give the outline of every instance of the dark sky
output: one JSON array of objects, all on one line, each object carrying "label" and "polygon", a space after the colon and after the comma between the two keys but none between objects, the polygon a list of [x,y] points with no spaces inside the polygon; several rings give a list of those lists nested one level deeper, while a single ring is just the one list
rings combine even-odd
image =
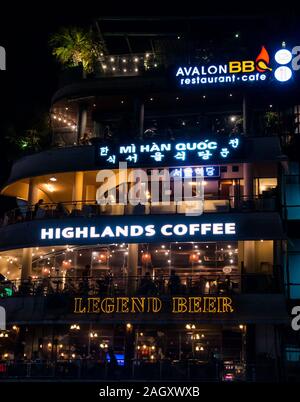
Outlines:
[{"label": "dark sky", "polygon": [[[172,1],[168,2],[157,1],[146,2],[142,0],[138,2],[113,0],[109,0],[100,2],[87,0],[83,1],[52,1],[29,2],[31,1],[21,2],[11,1],[1,10],[0,27],[0,45],[6,47],[7,57],[7,71],[0,71],[0,185],[5,179],[9,166],[6,156],[6,150],[3,144],[4,128],[10,123],[24,128],[31,117],[40,112],[49,110],[51,98],[57,88],[59,72],[60,68],[52,56],[48,44],[49,36],[63,26],[74,25],[89,26],[95,18],[107,15],[127,16],[132,15],[173,15],[216,15],[245,14],[243,10],[228,2],[224,2],[210,10],[205,10],[205,3],[199,2],[202,7],[197,9],[195,0],[185,3]],[[256,9],[251,4],[251,13],[258,14],[263,13],[267,15],[274,10],[274,1],[271,9],[265,2]],[[295,12],[294,5],[289,4],[288,12],[291,16]],[[280,5],[280,13],[285,13]]]},{"label": "dark sky", "polygon": [[[188,2],[184,8],[182,3],[170,2],[174,7],[168,7],[168,2],[163,2],[166,6],[162,7],[162,2],[151,1],[147,3],[141,0],[140,2],[112,0],[112,1],[101,2],[85,0],[84,2],[58,1],[50,1],[34,2],[26,1],[21,5],[17,2],[6,5],[5,9],[1,10],[0,29],[0,45],[5,47],[7,52],[7,72],[0,71],[0,99],[1,105],[0,124],[10,119],[22,119],[32,112],[36,105],[40,107],[49,107],[52,94],[57,87],[57,82],[59,67],[52,56],[48,45],[49,35],[65,25],[89,25],[94,18],[105,15],[171,15],[192,15],[197,10],[200,15],[206,13],[212,15],[217,9],[205,10],[205,3],[201,2],[201,8],[197,9],[194,1]],[[235,6],[229,6],[229,2],[224,2],[222,7],[218,5],[217,10],[219,14],[224,10],[224,15],[237,14],[242,11]],[[264,1],[255,12],[255,7],[251,5],[251,12],[256,14],[274,11],[274,7],[269,9]],[[289,12],[292,13],[291,6],[289,4]]]}]

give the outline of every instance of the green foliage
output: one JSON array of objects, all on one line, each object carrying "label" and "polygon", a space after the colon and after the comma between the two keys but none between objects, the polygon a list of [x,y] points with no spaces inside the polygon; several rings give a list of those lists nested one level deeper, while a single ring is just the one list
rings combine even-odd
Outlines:
[{"label": "green foliage", "polygon": [[[40,151],[41,150],[49,145],[51,141],[51,132],[50,128],[49,121],[47,114],[42,114],[27,123],[26,126],[8,125],[4,131],[5,133],[5,140],[9,147],[11,153],[16,156],[28,153]],[[31,128],[26,128],[29,126]]]},{"label": "green foliage", "polygon": [[72,67],[82,65],[85,72],[91,73],[94,69],[95,63],[100,57],[103,47],[99,41],[97,43],[94,38],[92,32],[88,32],[78,27],[64,27],[59,32],[52,35],[49,42],[52,49],[52,53],[58,60],[61,64],[67,67]]}]

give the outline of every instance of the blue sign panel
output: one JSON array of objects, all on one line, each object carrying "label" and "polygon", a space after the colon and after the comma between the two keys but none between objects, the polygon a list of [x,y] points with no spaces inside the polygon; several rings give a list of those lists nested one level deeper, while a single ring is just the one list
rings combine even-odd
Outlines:
[{"label": "blue sign panel", "polygon": [[96,145],[96,162],[99,166],[109,168],[118,167],[120,162],[127,162],[128,167],[140,167],[187,166],[205,164],[216,162],[224,163],[236,158],[241,157],[241,138],[238,136],[229,137],[227,136],[221,137],[205,137],[198,139],[186,141],[187,140],[180,141],[139,143],[123,144],[100,144]]},{"label": "blue sign panel", "polygon": [[164,241],[168,242],[181,241],[222,241],[263,239],[268,240],[277,240],[285,238],[279,213],[258,213],[207,213],[197,216],[187,216],[183,214],[165,215],[106,215],[89,218],[81,217],[69,217],[58,219],[35,220],[6,226],[0,229],[2,241],[0,246],[1,250],[25,247],[61,245],[107,244],[124,242],[129,243],[150,243]]}]

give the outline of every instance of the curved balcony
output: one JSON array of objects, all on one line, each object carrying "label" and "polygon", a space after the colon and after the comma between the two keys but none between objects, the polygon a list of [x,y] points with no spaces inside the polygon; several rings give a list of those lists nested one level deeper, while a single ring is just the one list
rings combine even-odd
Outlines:
[{"label": "curved balcony", "polygon": [[144,206],[140,203],[136,205],[117,203],[112,203],[105,205],[99,205],[96,200],[50,203],[44,203],[36,209],[34,205],[25,206],[16,208],[10,211],[3,217],[2,226],[10,225],[35,220],[60,219],[79,217],[88,218],[94,218],[103,216],[152,215],[174,215],[198,213],[223,213],[246,212],[273,212],[278,210],[278,201],[276,196],[270,196],[266,197],[262,195],[250,198],[246,197],[237,197],[233,196],[227,198],[214,196],[204,200],[193,199],[184,201],[156,202],[148,201]]},{"label": "curved balcony", "polygon": [[[24,157],[15,162],[12,168],[10,176],[7,182],[8,185],[23,179],[51,174],[68,172],[89,171],[96,171],[105,167],[100,166],[96,156],[97,154],[98,145],[93,145],[84,145],[53,149],[30,155]],[[286,158],[282,153],[280,147],[279,139],[273,135],[268,137],[245,137],[243,140],[243,146],[247,153],[231,160],[224,160],[225,164],[238,163],[244,163],[273,161],[276,162]],[[105,168],[111,169],[111,164]],[[207,164],[202,161],[200,165]],[[194,163],[188,166],[195,166]],[[103,143],[107,146],[107,141]],[[157,163],[154,167],[159,167]],[[138,164],[134,167],[139,168]],[[214,160],[209,162],[213,164]]]},{"label": "curved balcony", "polygon": [[134,289],[133,295],[140,296],[145,296],[200,295],[207,296],[226,295],[230,296],[242,293],[248,294],[259,293],[279,293],[280,289],[278,279],[272,274],[255,273],[222,275],[213,275],[208,273],[194,274],[176,274],[176,281],[169,275],[159,275],[154,278],[140,275],[136,276],[120,275],[115,277],[108,270],[106,274],[100,273],[87,277],[83,276],[49,276],[45,275],[41,278],[22,280],[6,280],[0,281],[0,297],[16,297],[41,296],[62,295],[72,297],[114,297],[127,295]]}]

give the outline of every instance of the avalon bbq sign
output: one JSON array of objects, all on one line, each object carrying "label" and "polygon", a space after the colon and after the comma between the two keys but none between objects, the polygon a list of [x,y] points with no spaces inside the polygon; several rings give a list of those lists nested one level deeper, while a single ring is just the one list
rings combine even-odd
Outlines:
[{"label": "avalon bbq sign", "polygon": [[262,46],[258,55],[245,60],[233,60],[220,64],[196,65],[187,65],[179,66],[176,70],[175,76],[178,84],[182,87],[209,86],[213,86],[233,84],[250,84],[254,82],[258,82],[262,83],[271,81],[284,83],[290,81],[293,75],[293,70],[296,70],[294,60],[298,61],[298,56],[293,59],[294,49],[291,51],[284,47],[276,51],[271,57],[265,46]]}]

